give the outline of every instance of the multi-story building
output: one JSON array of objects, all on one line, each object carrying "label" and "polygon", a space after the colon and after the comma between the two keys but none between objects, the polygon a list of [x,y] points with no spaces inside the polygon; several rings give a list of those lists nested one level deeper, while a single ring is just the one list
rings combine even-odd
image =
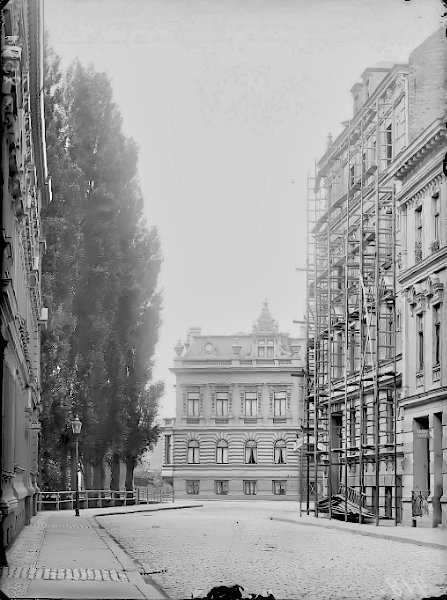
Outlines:
[{"label": "multi-story building", "polygon": [[[442,406],[441,361],[443,268],[447,265],[442,241],[445,224],[442,209],[445,176],[442,172],[442,145],[445,141],[446,63],[445,32],[441,29],[410,55],[408,64],[379,64],[364,71],[361,81],[353,86],[354,114],[335,141],[330,138],[324,156],[318,161],[316,173],[309,183],[308,204],[308,320],[309,324],[308,363],[307,429],[315,463],[314,478],[325,482],[324,495],[342,494],[357,505],[357,512],[373,511],[378,525],[380,518],[394,518],[397,523],[416,510],[412,495],[433,499],[438,515],[433,523],[439,522],[443,491],[442,480]],[[410,203],[412,215],[404,208]]]},{"label": "multi-story building", "polygon": [[398,211],[397,227],[402,243],[398,258],[398,281],[402,289],[401,313],[399,317],[399,326],[402,330],[403,379],[400,406],[403,413],[403,446],[405,457],[403,464],[403,518],[408,524],[413,519],[428,526],[447,525],[447,382],[446,339],[447,307],[444,301],[444,292],[447,288],[447,188],[445,159],[447,147],[447,47],[444,30],[440,29],[412,52],[409,58],[410,74],[408,127],[409,135],[408,146],[393,165],[393,171],[398,183],[396,198]]},{"label": "multi-story building", "polygon": [[173,371],[176,376],[176,418],[165,420],[164,435],[165,452],[163,468],[163,479],[173,485],[176,498],[195,497],[202,499],[217,499],[223,496],[232,499],[297,499],[300,489],[300,453],[295,440],[300,436],[303,416],[305,341],[280,332],[265,303],[261,314],[250,334],[224,335],[202,335],[199,329],[190,330],[186,343],[177,345]]},{"label": "multi-story building", "polygon": [[1,413],[2,449],[1,459],[2,485],[1,507],[4,544],[8,545],[36,510],[38,458],[40,355],[40,328],[46,319],[46,309],[42,308],[40,290],[40,266],[44,243],[41,236],[40,211],[43,202],[49,201],[51,192],[46,163],[44,118],[43,109],[43,33],[42,4],[40,0],[12,0],[2,3],[1,28],[2,95],[1,107],[2,135],[1,159],[2,195],[1,228],[2,260],[1,264],[2,292],[0,303],[1,350],[2,356],[1,379],[2,409]]}]

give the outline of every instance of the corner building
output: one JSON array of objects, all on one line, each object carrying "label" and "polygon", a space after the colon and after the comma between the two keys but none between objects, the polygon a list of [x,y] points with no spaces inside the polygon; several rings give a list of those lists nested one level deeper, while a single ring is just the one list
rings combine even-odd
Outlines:
[{"label": "corner building", "polygon": [[414,522],[419,526],[447,526],[447,355],[446,336],[447,308],[445,300],[447,285],[447,181],[443,166],[447,149],[447,46],[444,29],[440,29],[410,54],[409,143],[394,165],[396,184],[397,220],[397,233],[402,241],[398,257],[397,277],[402,293],[398,316],[402,342],[402,391],[400,405],[403,418],[403,521],[407,524]]},{"label": "corner building", "polygon": [[191,329],[185,344],[177,343],[173,372],[176,376],[176,419],[165,419],[164,436],[165,452],[163,468],[163,479],[173,485],[176,498],[218,499],[222,497],[233,499],[297,499],[300,488],[299,466],[301,453],[294,448],[303,418],[305,341],[280,332],[265,302],[261,315],[254,326],[251,334],[202,336],[200,329]]}]

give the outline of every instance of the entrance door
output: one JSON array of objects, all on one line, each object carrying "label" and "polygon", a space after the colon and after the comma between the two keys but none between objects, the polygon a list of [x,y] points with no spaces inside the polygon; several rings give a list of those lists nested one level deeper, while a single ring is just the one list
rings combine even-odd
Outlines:
[{"label": "entrance door", "polygon": [[385,517],[387,518],[391,518],[392,516],[392,487],[390,486],[386,486],[385,489]]}]

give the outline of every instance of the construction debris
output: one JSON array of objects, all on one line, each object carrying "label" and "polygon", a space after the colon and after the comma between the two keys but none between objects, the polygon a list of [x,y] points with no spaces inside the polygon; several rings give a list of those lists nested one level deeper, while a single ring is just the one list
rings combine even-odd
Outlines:
[{"label": "construction debris", "polygon": [[[353,521],[358,522],[360,513],[359,505],[352,502],[346,499],[341,495],[333,495],[330,500],[329,497],[324,498],[317,503],[319,513],[329,513],[329,505],[331,508],[331,516],[334,518],[345,519],[345,506],[346,508],[346,513],[348,521]],[[362,522],[375,519],[375,515],[364,508],[361,508],[361,514]]]}]

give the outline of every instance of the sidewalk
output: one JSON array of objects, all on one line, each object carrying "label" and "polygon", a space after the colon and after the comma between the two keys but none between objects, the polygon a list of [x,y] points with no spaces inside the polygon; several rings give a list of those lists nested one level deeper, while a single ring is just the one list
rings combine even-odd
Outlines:
[{"label": "sidewalk", "polygon": [[270,520],[292,523],[300,525],[311,526],[348,532],[357,535],[361,535],[391,540],[443,550],[447,550],[447,529],[435,528],[411,527],[399,525],[395,526],[393,521],[381,521],[379,527],[372,524],[362,524],[346,522],[336,519],[330,519],[326,516],[320,516],[316,518],[312,515],[303,514],[301,517],[298,515],[288,515],[287,517],[271,516]]},{"label": "sidewalk", "polygon": [[106,599],[142,599],[159,600],[168,598],[147,575],[143,578],[138,566],[94,519],[96,515],[119,514],[200,507],[199,503],[176,502],[172,504],[147,505],[81,510],[81,517],[75,517],[73,511],[51,511],[39,512],[21,532],[7,552],[8,568],[0,570],[0,589],[11,598]]}]

